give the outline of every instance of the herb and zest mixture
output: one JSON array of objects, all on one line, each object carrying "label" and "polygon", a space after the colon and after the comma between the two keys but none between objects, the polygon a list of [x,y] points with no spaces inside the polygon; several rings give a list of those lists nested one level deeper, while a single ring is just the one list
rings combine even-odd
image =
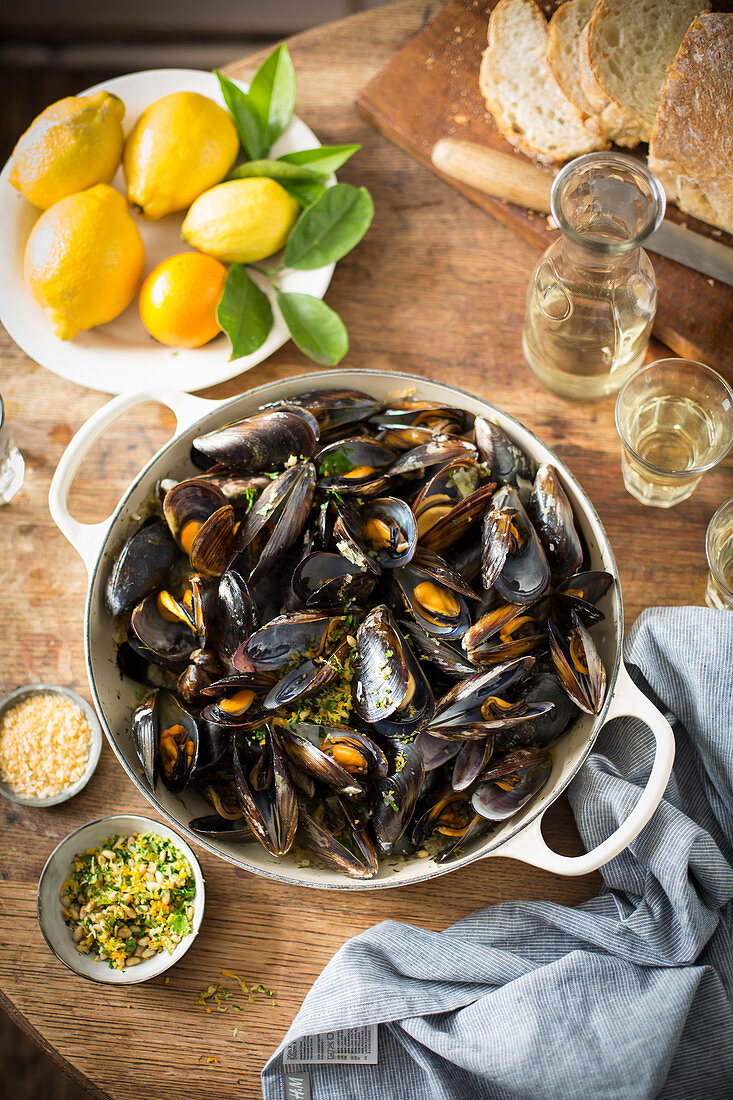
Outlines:
[{"label": "herb and zest mixture", "polygon": [[152,833],[111,836],[99,845],[75,856],[62,890],[63,918],[70,928],[78,951],[84,954],[95,953],[113,969],[132,967],[164,950],[172,954],[184,937],[193,931],[195,883],[189,862],[169,839]]}]

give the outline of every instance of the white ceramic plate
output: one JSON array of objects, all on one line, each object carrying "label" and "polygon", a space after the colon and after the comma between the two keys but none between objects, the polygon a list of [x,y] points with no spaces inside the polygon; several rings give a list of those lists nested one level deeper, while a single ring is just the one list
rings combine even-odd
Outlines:
[{"label": "white ceramic plate", "polygon": [[[95,820],[70,833],[53,851],[46,862],[39,881],[37,904],[37,914],[42,933],[49,947],[62,963],[77,974],[94,981],[111,984],[137,984],[160,974],[179,961],[193,943],[202,923],[205,905],[205,889],[202,871],[194,852],[180,836],[167,826],[147,817],[134,815],[116,815]],[[72,933],[63,918],[60,900],[62,887],[74,856],[98,845],[111,835],[149,832],[168,838],[188,860],[195,880],[193,932],[184,938],[172,954],[163,951],[133,967],[123,970],[109,968],[108,962],[78,952],[72,940]]]},{"label": "white ceramic plate", "polygon": [[[159,385],[193,392],[236,376],[266,359],[289,339],[287,329],[274,304],[274,294],[268,280],[253,271],[249,273],[271,300],[276,321],[266,342],[253,354],[229,363],[230,342],[223,334],[200,349],[172,349],[156,342],[143,327],[138,314],[137,297],[120,317],[105,325],[80,333],[75,340],[63,341],[56,337],[43,311],[28,292],[23,277],[23,255],[29,234],[40,213],[9,183],[10,162],[6,163],[0,175],[0,223],[4,247],[0,252],[0,319],[15,342],[37,363],[80,385],[115,394]],[[117,94],[125,104],[124,130],[126,135],[145,107],[162,96],[177,91],[191,91],[206,95],[224,106],[217,79],[212,73],[182,69],[159,69],[125,75],[84,90],[83,95],[101,88]],[[180,229],[185,211],[150,223],[136,217],[146,248],[146,274],[165,257],[189,249],[181,239]],[[287,271],[281,279],[282,289],[323,298],[330,282],[335,264],[309,271]],[[311,130],[295,116],[271,150],[272,157],[321,145]],[[124,194],[124,177],[120,168],[112,184]]]}]

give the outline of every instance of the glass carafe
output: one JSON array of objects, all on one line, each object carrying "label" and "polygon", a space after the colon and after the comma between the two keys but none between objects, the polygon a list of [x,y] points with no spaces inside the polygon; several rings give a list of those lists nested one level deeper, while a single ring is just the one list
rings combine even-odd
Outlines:
[{"label": "glass carafe", "polygon": [[531,369],[546,386],[563,396],[576,399],[594,399],[615,392],[642,363],[656,310],[656,280],[650,259],[640,246],[660,224],[665,212],[665,195],[659,180],[641,161],[621,154],[597,153],[580,157],[566,165],[553,181],[550,209],[563,235],[544,253],[531,279],[522,339],[524,355]]}]

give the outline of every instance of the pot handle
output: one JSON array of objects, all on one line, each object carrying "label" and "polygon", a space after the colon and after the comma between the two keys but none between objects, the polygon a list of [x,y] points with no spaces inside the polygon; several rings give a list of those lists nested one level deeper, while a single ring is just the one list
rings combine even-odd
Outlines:
[{"label": "pot handle", "polygon": [[86,421],[69,442],[58,464],[50,485],[48,503],[52,519],[83,560],[90,576],[110,525],[111,515],[101,522],[91,524],[78,521],[71,516],[68,510],[68,495],[76,475],[87,453],[112,423],[129,410],[147,402],[158,402],[168,407],[176,416],[176,429],[174,435],[178,435],[207,412],[219,405],[219,401],[204,399],[170,388],[158,388],[121,395],[106,403]]},{"label": "pot handle", "polygon": [[488,856],[507,856],[560,875],[579,876],[598,869],[622,852],[638,835],[651,818],[662,799],[670,776],[675,754],[674,734],[670,725],[657,708],[633,682],[622,661],[606,720],[624,716],[636,717],[650,727],[655,739],[655,757],[648,781],[631,813],[606,840],[582,856],[568,857],[555,853],[544,841],[541,830],[543,813],[513,837],[488,854]]}]

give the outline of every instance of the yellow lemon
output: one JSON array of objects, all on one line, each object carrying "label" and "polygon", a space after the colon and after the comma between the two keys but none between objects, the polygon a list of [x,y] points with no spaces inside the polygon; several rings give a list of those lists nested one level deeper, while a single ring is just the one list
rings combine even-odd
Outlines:
[{"label": "yellow lemon", "polygon": [[35,119],[16,144],[12,154],[13,165],[9,180],[31,203],[44,210],[69,195],[97,184],[111,182],[120,162],[123,144],[122,119],[126,110],[120,98],[105,91],[99,91],[89,96],[66,97],[48,107]]},{"label": "yellow lemon", "polygon": [[136,123],[125,144],[123,160],[127,183],[128,201],[147,218],[156,220],[169,213],[185,209],[197,196],[222,180],[234,163],[239,150],[239,140],[235,126],[229,114],[212,100],[197,93],[183,92],[166,95],[148,106]]},{"label": "yellow lemon", "polygon": [[266,178],[246,178],[222,183],[205,192],[192,205],[183,223],[182,232],[185,241],[198,250],[225,262],[252,263],[271,255],[283,248],[300,210],[299,205],[277,181]]},{"label": "yellow lemon", "polygon": [[145,256],[142,239],[122,195],[106,184],[101,184],[64,198],[42,214],[31,231],[25,250],[24,273],[26,282],[35,299],[41,304],[61,339],[72,339],[80,331],[111,321],[124,311],[134,297],[144,272]]}]

